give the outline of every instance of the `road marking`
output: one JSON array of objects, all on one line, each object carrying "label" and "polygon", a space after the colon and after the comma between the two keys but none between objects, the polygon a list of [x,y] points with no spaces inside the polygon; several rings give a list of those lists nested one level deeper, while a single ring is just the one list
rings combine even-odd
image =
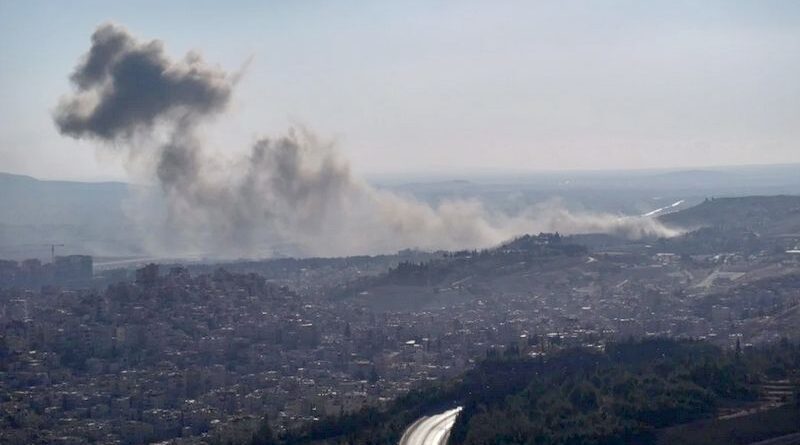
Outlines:
[{"label": "road marking", "polygon": [[423,417],[414,422],[404,433],[398,445],[444,445],[447,439],[458,414],[462,408],[458,407],[436,415]]}]

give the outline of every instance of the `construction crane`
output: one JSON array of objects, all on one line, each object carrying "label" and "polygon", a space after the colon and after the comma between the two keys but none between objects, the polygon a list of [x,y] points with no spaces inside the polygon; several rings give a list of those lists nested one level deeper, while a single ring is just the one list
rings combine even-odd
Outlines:
[{"label": "construction crane", "polygon": [[62,244],[45,244],[45,246],[49,246],[51,251],[51,259],[52,263],[55,263],[55,248],[58,247],[63,247],[66,245]]}]

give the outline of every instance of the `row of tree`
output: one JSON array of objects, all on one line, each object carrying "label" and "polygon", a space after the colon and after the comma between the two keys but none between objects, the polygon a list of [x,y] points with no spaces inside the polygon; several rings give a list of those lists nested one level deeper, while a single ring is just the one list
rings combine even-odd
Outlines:
[{"label": "row of tree", "polygon": [[383,409],[371,408],[339,417],[325,418],[299,429],[276,436],[262,428],[252,444],[296,445],[318,443],[360,445],[397,443],[405,429],[418,418],[459,405],[464,406],[450,434],[450,444],[608,445],[633,443],[652,444],[656,442],[659,429],[715,416],[721,404],[757,400],[759,386],[765,379],[796,376],[800,365],[800,347],[785,341],[759,349],[725,351],[703,342],[655,339],[611,344],[601,351],[577,348],[562,351],[546,358],[532,358],[513,353],[493,354],[459,378],[412,391]]}]

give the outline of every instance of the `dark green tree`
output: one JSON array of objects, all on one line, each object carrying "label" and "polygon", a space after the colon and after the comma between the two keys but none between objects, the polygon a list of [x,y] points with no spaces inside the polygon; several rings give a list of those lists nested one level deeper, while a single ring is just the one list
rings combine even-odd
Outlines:
[{"label": "dark green tree", "polygon": [[268,417],[265,415],[259,424],[259,426],[252,438],[250,444],[253,445],[273,445],[277,444],[269,423]]}]

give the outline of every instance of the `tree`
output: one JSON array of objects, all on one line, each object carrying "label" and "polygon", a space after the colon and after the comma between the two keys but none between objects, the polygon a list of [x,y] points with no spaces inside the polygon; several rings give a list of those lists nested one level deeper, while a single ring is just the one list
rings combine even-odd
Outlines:
[{"label": "tree", "polygon": [[251,441],[251,445],[272,445],[277,444],[274,436],[269,424],[268,417],[265,415],[261,421],[257,430],[254,434]]},{"label": "tree", "polygon": [[373,384],[377,382],[380,378],[374,365],[371,368],[370,373],[368,377],[368,381]]}]

